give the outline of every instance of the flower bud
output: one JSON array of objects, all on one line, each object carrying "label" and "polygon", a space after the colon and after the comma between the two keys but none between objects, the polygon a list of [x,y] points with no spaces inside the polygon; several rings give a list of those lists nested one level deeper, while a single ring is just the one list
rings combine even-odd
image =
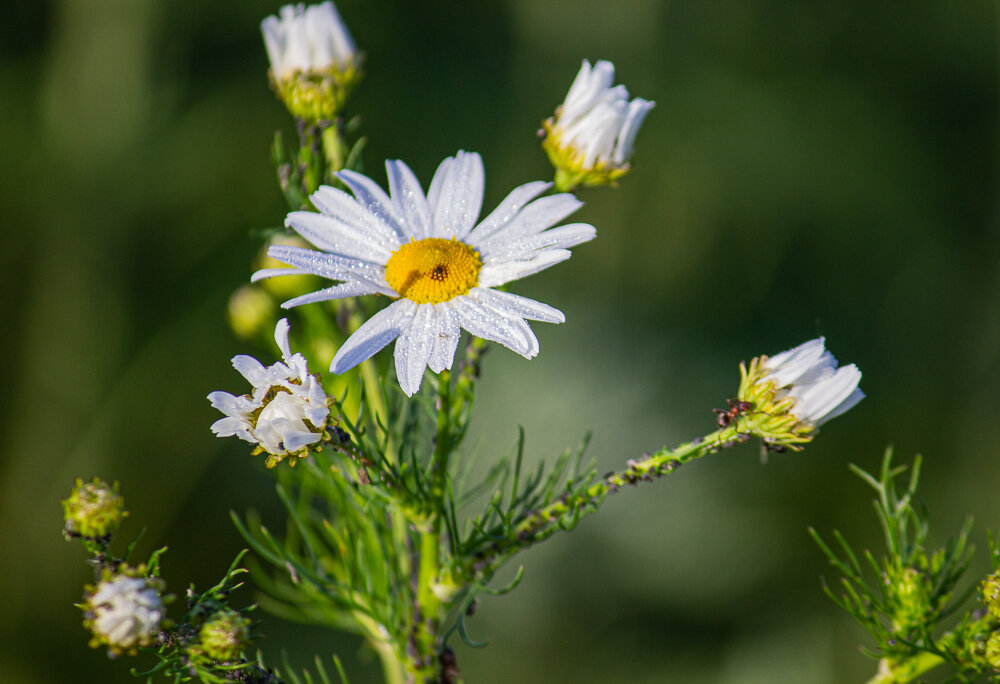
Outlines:
[{"label": "flower bud", "polygon": [[82,607],[86,611],[84,624],[93,634],[91,646],[107,645],[112,654],[135,653],[137,647],[150,645],[165,615],[164,603],[161,593],[164,584],[159,578],[132,576],[137,572],[124,569],[117,574],[105,573],[104,578],[88,594]]},{"label": "flower bud", "polygon": [[253,285],[246,285],[236,290],[230,297],[227,307],[227,319],[233,332],[241,338],[253,339],[265,326],[269,326],[273,313],[277,309],[276,304],[264,289]]},{"label": "flower bud", "polygon": [[116,531],[122,520],[129,514],[124,509],[124,499],[117,493],[117,484],[113,487],[95,477],[86,484],[80,478],[76,478],[76,484],[69,497],[61,502],[64,508],[65,530],[67,534],[93,538],[103,537]]},{"label": "flower bud", "polygon": [[210,658],[220,661],[229,661],[236,660],[250,644],[250,620],[239,613],[230,609],[216,611],[202,626],[199,633],[200,647]]},{"label": "flower bud", "polygon": [[771,357],[763,356],[753,359],[748,367],[741,364],[741,382],[738,398],[749,407],[738,416],[740,430],[762,439],[767,447],[801,449],[801,445],[812,440],[819,426],[853,407],[866,396],[858,387],[862,375],[854,364],[838,368],[837,360],[824,348],[825,338],[818,338]]},{"label": "flower bud", "polygon": [[306,360],[300,353],[291,354],[288,340],[289,326],[287,319],[281,319],[275,327],[275,340],[282,353],[282,361],[266,367],[252,357],[240,355],[233,358],[232,364],[253,386],[252,394],[236,396],[220,390],[207,395],[211,405],[227,415],[212,425],[211,429],[219,437],[235,436],[258,446],[254,453],[267,452],[266,466],[272,468],[287,457],[293,467],[299,458],[305,457],[310,446],[322,439],[329,417],[329,399],[316,376],[309,373]]},{"label": "flower bud", "polygon": [[614,79],[614,66],[610,61],[600,60],[593,66],[585,59],[562,105],[557,108],[555,116],[543,122],[544,132],[543,147],[556,170],[556,185],[558,189],[567,191],[579,186],[592,186],[612,184],[628,171],[635,138],[644,119],[655,103],[639,98],[631,100],[624,85],[612,86]]},{"label": "flower bud", "polygon": [[1000,570],[997,570],[986,578],[981,585],[981,597],[984,604],[992,617],[1000,623]]},{"label": "flower bud", "polygon": [[1000,632],[992,632],[986,642],[985,653],[985,657],[987,661],[994,670],[1000,672]]},{"label": "flower bud", "polygon": [[331,121],[336,118],[350,92],[360,79],[360,57],[348,30],[332,1],[316,5],[287,5],[281,8],[279,16],[269,16],[260,24],[271,66],[269,74],[272,85],[279,97],[294,116],[308,122]]}]

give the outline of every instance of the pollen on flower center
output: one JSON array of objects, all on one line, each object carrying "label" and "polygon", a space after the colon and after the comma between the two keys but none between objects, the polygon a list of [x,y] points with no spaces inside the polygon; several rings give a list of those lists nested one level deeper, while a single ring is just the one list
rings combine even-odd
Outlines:
[{"label": "pollen on flower center", "polygon": [[478,277],[483,263],[477,250],[455,239],[427,238],[404,244],[390,257],[386,265],[385,278],[389,285],[403,297],[417,303],[441,303],[463,294],[478,285]]}]

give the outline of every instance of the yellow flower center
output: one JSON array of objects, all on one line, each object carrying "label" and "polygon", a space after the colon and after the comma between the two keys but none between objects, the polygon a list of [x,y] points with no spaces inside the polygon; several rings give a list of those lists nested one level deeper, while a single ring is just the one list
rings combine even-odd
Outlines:
[{"label": "yellow flower center", "polygon": [[386,265],[385,278],[389,285],[402,296],[416,303],[441,303],[466,293],[477,285],[482,263],[479,253],[473,248],[455,239],[427,238],[404,244],[390,257]]}]

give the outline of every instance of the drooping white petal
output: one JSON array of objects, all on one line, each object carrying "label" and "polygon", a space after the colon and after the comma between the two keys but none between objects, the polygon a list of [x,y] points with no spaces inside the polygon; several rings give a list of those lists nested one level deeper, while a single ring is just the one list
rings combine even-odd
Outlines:
[{"label": "drooping white petal", "polygon": [[433,372],[439,373],[452,367],[461,333],[461,329],[457,317],[453,312],[449,302],[434,305],[435,312],[438,317],[438,325],[433,340],[433,349],[427,363]]},{"label": "drooping white petal", "polygon": [[430,207],[419,183],[412,171],[404,162],[397,160],[388,160],[385,165],[390,188],[390,195],[397,214],[401,219],[404,230],[408,232],[409,236],[419,240],[432,236],[432,221]]},{"label": "drooping white petal", "polygon": [[332,360],[330,370],[335,373],[340,374],[369,358],[398,337],[409,324],[415,313],[417,305],[405,298],[391,304],[370,318],[344,343]]},{"label": "drooping white petal", "polygon": [[866,396],[860,388],[855,388],[851,394],[846,398],[836,407],[827,413],[820,419],[816,423],[817,427],[841,415],[852,408]]},{"label": "drooping white petal", "polygon": [[[813,385],[806,386],[792,411],[802,420],[808,422],[817,423],[849,397],[857,387],[862,375],[854,364],[841,368],[831,376]],[[791,395],[796,396],[794,387]]]},{"label": "drooping white petal", "polygon": [[238,355],[232,358],[232,366],[249,382],[254,386],[265,380],[267,372],[264,366],[256,359],[247,355]]},{"label": "drooping white petal", "polygon": [[481,210],[485,180],[482,158],[478,154],[459,151],[454,158],[448,158],[440,165],[434,177],[427,198],[433,214],[433,237],[463,239],[473,228]]},{"label": "drooping white petal", "polygon": [[394,352],[395,364],[398,382],[405,393],[410,397],[419,389],[425,369],[432,352],[439,325],[434,310],[434,306],[430,304],[422,304],[416,306],[416,312],[397,340]]}]

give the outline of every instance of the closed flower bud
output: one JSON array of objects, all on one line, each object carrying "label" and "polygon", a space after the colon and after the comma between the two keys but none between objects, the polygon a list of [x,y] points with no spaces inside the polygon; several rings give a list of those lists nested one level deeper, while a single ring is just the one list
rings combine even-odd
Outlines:
[{"label": "closed flower bud", "polygon": [[93,634],[90,646],[106,645],[112,654],[135,653],[137,647],[150,645],[165,615],[164,602],[162,595],[163,583],[159,578],[133,576],[133,572],[126,569],[114,575],[108,573],[86,597],[83,607],[86,612],[84,624]]},{"label": "closed flower bud", "polygon": [[981,584],[981,597],[984,604],[993,618],[1000,623],[1000,569],[987,577]]},{"label": "closed flower bud", "polygon": [[266,367],[252,357],[241,355],[232,358],[233,366],[253,385],[252,394],[237,396],[220,390],[207,395],[211,405],[227,415],[212,425],[211,429],[219,437],[235,436],[258,446],[254,453],[267,452],[266,467],[273,467],[286,458],[294,466],[298,458],[306,456],[308,448],[322,438],[329,416],[329,399],[316,376],[309,373],[306,360],[300,353],[291,354],[288,340],[289,326],[287,319],[281,319],[275,329],[275,340],[282,353],[282,361]]},{"label": "closed flower bud", "polygon": [[610,61],[600,60],[593,66],[585,59],[562,105],[557,108],[555,116],[543,122],[545,136],[542,145],[556,170],[556,187],[561,190],[571,190],[576,187],[612,184],[628,171],[635,138],[644,119],[655,103],[639,98],[629,100],[628,90],[622,85],[613,86],[615,69]]},{"label": "closed flower bud", "polygon": [[276,306],[275,302],[264,289],[253,285],[245,285],[234,292],[230,297],[227,308],[227,318],[231,328],[237,336],[247,339],[253,338],[270,326]]},{"label": "closed flower bud", "polygon": [[78,477],[75,486],[68,499],[61,501],[64,509],[65,529],[67,534],[93,538],[103,537],[116,531],[122,520],[129,514],[124,509],[124,499],[117,493],[117,484],[113,487],[95,477],[91,482],[85,483]]},{"label": "closed flower bud", "polygon": [[895,605],[893,612],[893,620],[895,629],[904,633],[913,628],[925,623],[931,610],[931,594],[933,589],[927,576],[915,568],[909,567],[904,567],[890,578],[891,590]]},{"label": "closed flower bud", "polygon": [[985,654],[986,660],[994,670],[1000,672],[1000,632],[992,632],[986,643]]},{"label": "closed flower bud", "polygon": [[742,379],[738,399],[749,407],[740,414],[738,428],[763,440],[768,447],[800,449],[801,445],[812,440],[819,426],[847,411],[864,398],[864,393],[858,387],[862,374],[854,364],[840,367],[831,353],[825,350],[824,338],[818,338],[771,357],[763,356],[753,359],[748,367],[741,364]]},{"label": "closed flower bud", "polygon": [[220,661],[229,661],[236,660],[250,644],[250,620],[239,613],[229,609],[223,609],[213,614],[202,626],[199,633],[200,649],[211,658]]},{"label": "closed flower bud", "polygon": [[353,40],[332,1],[307,7],[303,4],[282,6],[278,16],[269,16],[260,24],[271,66],[269,74],[272,85],[280,98],[293,115],[308,122],[331,121],[337,116],[351,90],[360,79],[360,59]]}]

